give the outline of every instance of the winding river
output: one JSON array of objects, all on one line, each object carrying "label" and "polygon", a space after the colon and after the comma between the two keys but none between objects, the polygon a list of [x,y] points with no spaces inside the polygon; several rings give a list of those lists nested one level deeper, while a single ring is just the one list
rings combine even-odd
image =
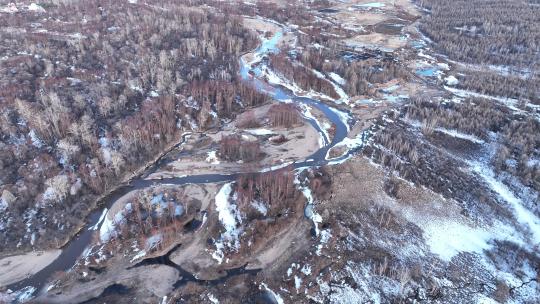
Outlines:
[{"label": "winding river", "polygon": [[[239,174],[218,174],[196,175],[155,180],[143,179],[149,171],[160,165],[166,154],[155,164],[139,177],[128,184],[120,187],[105,198],[102,205],[91,213],[88,217],[86,226],[65,245],[60,256],[45,268],[33,275],[21,281],[8,286],[12,290],[19,290],[23,288],[34,287],[36,291],[41,291],[53,274],[58,271],[65,271],[73,267],[86,249],[91,245],[93,234],[97,232],[90,228],[98,224],[104,208],[110,208],[121,197],[131,191],[146,188],[153,185],[162,184],[172,184],[176,185],[214,183],[234,181]],[[298,104],[316,108],[322,112],[335,126],[335,134],[331,142],[327,137],[317,121],[313,118],[305,117],[314,126],[324,139],[324,146],[304,160],[293,163],[294,168],[317,167],[328,163],[327,156],[328,151],[346,137],[350,126],[354,121],[343,121],[343,117],[337,110],[322,102],[314,99],[295,96],[292,92],[281,86],[271,85],[267,83],[257,75],[257,66],[253,64],[247,64],[241,59],[241,65],[240,74],[244,81],[250,83],[260,90],[269,94],[278,101],[293,102]],[[264,58],[268,53],[277,51],[277,45],[284,32],[278,32],[270,39],[264,40],[260,47],[255,51],[255,55],[263,60],[258,65],[264,64]],[[331,161],[338,161],[343,160],[360,148],[358,147]],[[276,168],[269,168],[265,171],[273,170]],[[184,136],[182,142],[186,141]]]}]

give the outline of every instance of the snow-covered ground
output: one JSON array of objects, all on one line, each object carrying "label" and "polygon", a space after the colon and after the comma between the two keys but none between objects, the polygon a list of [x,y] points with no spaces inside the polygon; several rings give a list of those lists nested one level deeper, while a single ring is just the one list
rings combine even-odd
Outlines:
[{"label": "snow-covered ground", "polygon": [[459,82],[458,80],[455,76],[451,75],[449,77],[448,75],[445,79],[446,84],[450,86],[454,86],[458,84]]},{"label": "snow-covered ground", "polygon": [[505,97],[488,95],[466,90],[455,88],[448,86],[443,86],[446,90],[461,98],[470,97],[474,97],[487,99],[499,102],[514,112],[518,114],[531,115],[535,118],[540,121],[540,114],[539,107],[531,103],[526,103],[527,110],[523,110],[518,107],[519,101],[517,99]]},{"label": "snow-covered ground", "polygon": [[339,98],[339,99],[333,101],[339,104],[344,103],[348,105],[350,101],[348,96],[341,86],[345,85],[345,80],[340,76],[337,74],[333,73],[329,73],[329,75],[330,79],[329,79],[322,73],[318,71],[313,69],[314,74],[319,78],[328,81],[333,87],[334,91],[338,94]]},{"label": "snow-covered ground", "polygon": [[220,164],[219,158],[217,156],[217,151],[209,151],[207,155],[206,162],[213,164]]},{"label": "snow-covered ground", "polygon": [[285,303],[282,297],[271,289],[264,283],[261,283],[259,287],[260,290],[264,290],[270,293],[277,304],[283,304]]},{"label": "snow-covered ground", "polygon": [[212,253],[212,257],[220,263],[223,263],[224,251],[226,249],[238,250],[240,245],[239,238],[242,231],[241,227],[242,219],[241,215],[235,203],[235,196],[231,197],[231,193],[233,192],[232,183],[226,183],[221,188],[216,195],[215,198],[216,211],[218,212],[218,217],[224,229],[219,238],[215,243],[216,251]]},{"label": "snow-covered ground", "polygon": [[530,234],[530,242],[529,244],[531,248],[540,245],[540,219],[524,206],[524,203],[503,183],[496,178],[492,169],[485,165],[474,161],[471,165],[471,169],[481,177],[492,190],[510,206],[517,222],[525,226]]},{"label": "snow-covered ground", "polygon": [[264,202],[254,201],[255,202],[251,202],[251,206],[257,210],[260,213],[264,216],[267,214],[268,210],[268,209],[265,203]]},{"label": "snow-covered ground", "polygon": [[371,3],[360,4],[354,5],[360,7],[376,8],[380,8],[385,7],[385,4],[380,2],[369,2]]},{"label": "snow-covered ground", "polygon": [[293,92],[297,96],[302,97],[306,97],[316,99],[334,100],[334,99],[322,93],[311,90],[310,91],[306,91],[302,89],[295,83],[287,79],[283,76],[275,72],[265,65],[263,65],[260,69],[262,77],[266,78],[270,84],[278,86],[282,86]]},{"label": "snow-covered ground", "polygon": [[259,136],[263,136],[275,134],[276,133],[268,129],[260,128],[258,129],[248,129],[244,130],[244,131],[253,135]]},{"label": "snow-covered ground", "polygon": [[444,86],[445,89],[456,95],[460,97],[475,97],[488,99],[497,101],[504,104],[505,105],[512,110],[518,112],[522,111],[516,107],[516,106],[518,102],[516,99],[504,97],[494,96],[487,95],[471,91],[454,88],[448,86]]},{"label": "snow-covered ground", "polygon": [[108,213],[104,218],[99,231],[100,238],[101,242],[107,242],[112,238],[116,237],[118,232],[118,228],[121,224],[125,222],[125,218],[122,212],[118,212],[109,219]]},{"label": "snow-covered ground", "polygon": [[484,142],[483,140],[473,135],[463,133],[453,129],[447,129],[439,127],[434,129],[434,130],[445,134],[453,137],[462,139],[470,141],[479,144],[483,144]]},{"label": "snow-covered ground", "polygon": [[[485,141],[473,135],[464,133],[454,129],[448,129],[440,127],[436,127],[438,128],[434,128],[435,131],[440,132],[449,136],[470,141],[477,144],[483,144],[486,142]],[[405,119],[402,121],[404,121],[413,127],[418,129],[422,128],[422,124],[421,122],[416,120]]]},{"label": "snow-covered ground", "polygon": [[333,81],[342,86],[344,86],[346,83],[345,79],[344,79],[339,75],[333,72],[332,71],[329,75]]}]

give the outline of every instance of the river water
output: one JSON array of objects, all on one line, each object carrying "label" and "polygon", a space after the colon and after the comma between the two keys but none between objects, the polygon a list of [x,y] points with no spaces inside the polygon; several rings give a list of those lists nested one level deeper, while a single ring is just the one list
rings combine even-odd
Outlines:
[{"label": "river water", "polygon": [[[214,183],[235,181],[239,174],[218,174],[196,175],[155,180],[144,179],[144,172],[139,178],[134,180],[128,185],[121,186],[105,198],[100,206],[88,216],[86,226],[62,248],[62,254],[49,265],[37,273],[21,281],[8,286],[12,290],[18,290],[31,286],[40,291],[51,278],[55,272],[68,270],[73,267],[86,249],[92,244],[93,234],[100,232],[89,228],[97,225],[105,208],[109,209],[119,198],[131,191],[146,188],[153,185],[162,184],[172,184],[176,185]],[[293,163],[294,168],[316,167],[329,163],[326,157],[330,148],[341,142],[346,137],[352,121],[344,121],[343,116],[338,114],[337,110],[324,103],[314,99],[296,96],[288,90],[280,86],[271,85],[257,77],[257,66],[264,63],[260,61],[254,64],[248,64],[241,60],[240,74],[244,81],[250,83],[261,91],[268,93],[276,100],[286,102],[291,102],[316,108],[322,112],[335,126],[335,134],[331,143],[317,122],[313,118],[305,117],[314,126],[324,139],[325,145],[306,159]],[[255,52],[256,57],[263,60],[267,54],[278,51],[277,46],[283,33],[278,31],[271,39],[264,39],[262,44]],[[346,154],[331,161],[338,161],[349,156],[356,149],[350,149]],[[147,170],[156,170],[154,166]],[[265,171],[270,171],[274,168],[269,168]]]}]

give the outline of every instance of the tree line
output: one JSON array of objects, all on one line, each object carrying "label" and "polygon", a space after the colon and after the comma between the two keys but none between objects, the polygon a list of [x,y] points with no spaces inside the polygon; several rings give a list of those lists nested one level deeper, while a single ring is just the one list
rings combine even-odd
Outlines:
[{"label": "tree line", "polygon": [[[165,148],[178,140],[183,131],[200,130],[219,125],[222,118],[231,118],[240,111],[267,101],[266,96],[243,84],[238,77],[238,56],[256,46],[258,42],[255,34],[244,28],[237,4],[214,1],[149,1],[133,3],[91,0],[87,1],[57,1],[48,5],[45,13],[27,13],[1,14],[0,27],[8,30],[0,32],[0,39],[5,42],[0,49],[0,131],[2,141],[0,146],[2,182],[0,190],[9,208],[0,215],[0,221],[6,224],[0,232],[0,243],[5,251],[15,247],[20,239],[22,248],[33,246],[42,248],[59,244],[83,220],[93,206],[96,198]],[[201,7],[206,5],[219,5],[222,10]],[[32,232],[37,236],[33,245],[30,241]]]}]

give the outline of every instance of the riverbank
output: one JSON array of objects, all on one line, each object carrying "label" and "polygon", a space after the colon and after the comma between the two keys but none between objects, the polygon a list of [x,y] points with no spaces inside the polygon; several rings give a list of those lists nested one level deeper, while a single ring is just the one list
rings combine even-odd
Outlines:
[{"label": "riverbank", "polygon": [[[269,130],[275,134],[280,134],[289,139],[283,146],[268,144],[270,171],[278,168],[273,161],[276,157],[282,165],[288,159],[299,162],[295,163],[295,168],[323,165],[326,161],[326,152],[330,147],[329,142],[331,138],[333,146],[338,143],[347,135],[350,127],[348,118],[343,118],[348,114],[336,110],[328,104],[313,99],[303,98],[298,98],[292,93],[285,92],[279,87],[273,87],[268,85],[263,89],[258,86],[263,80],[246,77],[247,82],[268,93],[276,99],[283,102],[297,102],[303,110],[302,114],[306,119],[300,126],[286,130]],[[162,165],[161,160],[169,153],[174,154],[173,150],[179,143],[171,146],[149,163],[133,174],[126,183],[131,185],[117,192],[110,190],[111,197],[103,198],[112,200],[107,202],[107,207],[116,210],[125,203],[114,206],[114,202],[130,191],[149,187],[155,183],[162,184],[173,184],[177,186],[196,183],[203,184],[227,181],[234,181],[236,177],[223,174],[213,174],[203,175],[202,166],[193,168],[194,177],[190,175],[184,176],[187,172],[183,172],[171,177],[153,175],[148,179],[136,177],[159,170]],[[287,222],[276,226],[274,232],[292,230],[290,223],[296,223],[297,227],[304,226],[291,234],[281,234],[282,238],[289,240],[305,249],[310,241],[308,225],[303,217],[304,200],[297,200],[291,213],[287,218]],[[270,240],[262,241],[256,244],[260,252],[255,256],[250,256],[247,252],[242,260],[254,267],[258,265],[268,265],[282,256],[282,250],[289,252],[291,247],[275,238]],[[84,237],[76,238],[67,251],[71,253],[58,266],[63,268],[52,270],[50,274],[55,271],[67,269],[78,261],[81,254],[95,239],[94,230],[83,230]],[[111,256],[120,259],[132,255],[113,251],[103,252],[98,248],[96,260],[98,264]],[[259,48],[259,52],[255,57],[262,58],[266,53],[276,49],[280,39],[268,39],[269,43]],[[266,130],[257,129],[253,130],[241,129],[247,138],[263,138],[272,134],[264,134]],[[82,270],[78,272],[73,270],[66,276],[68,281],[79,279],[84,280],[90,271]],[[213,221],[215,230],[219,230],[220,226],[216,225],[217,216],[211,206],[208,210],[208,222]],[[88,223],[89,228],[93,228],[103,213],[96,210],[93,215],[92,223]],[[280,214],[275,218],[261,220],[265,222],[284,221],[284,214]],[[205,164],[216,162],[215,156],[206,152]],[[325,135],[325,141],[319,138],[330,130],[336,131],[331,136]],[[204,246],[209,239],[203,237],[198,246]],[[227,264],[240,267],[244,264],[235,261]],[[100,271],[94,271],[93,277],[97,280],[100,276]],[[321,123],[317,122],[323,114],[327,118]],[[42,287],[45,282],[40,278],[38,287]],[[206,206],[210,205],[212,199],[206,200]],[[114,212],[106,216],[110,221]],[[57,286],[57,290],[63,290],[63,286]],[[108,267],[104,262],[100,267]],[[197,264],[192,271],[197,272]],[[305,224],[301,225],[293,218]],[[300,249],[294,246],[294,252]],[[85,265],[77,264],[84,269]],[[222,266],[221,271],[228,269]],[[276,243],[279,250],[274,248]],[[255,68],[250,65],[248,69]],[[123,265],[128,267],[129,263]],[[278,33],[273,34],[278,37]]]},{"label": "riverbank", "polygon": [[40,271],[46,267],[62,253],[60,249],[55,250],[32,252],[20,255],[16,255],[10,256],[0,259],[0,286],[6,286],[15,283]]},{"label": "riverbank", "polygon": [[[249,110],[221,128],[217,133],[195,134],[188,139],[182,150],[176,151],[180,156],[170,159],[165,166],[146,176],[147,180],[157,180],[191,175],[216,174],[232,174],[240,172],[254,172],[268,169],[274,166],[290,163],[307,158],[323,146],[325,140],[315,127],[307,121],[303,121],[289,128],[273,127],[268,123],[268,112],[274,103]],[[223,160],[219,155],[219,146],[222,138],[231,135],[240,135],[242,139],[248,142],[256,142],[260,144],[261,159],[252,162],[234,161]],[[240,125],[252,114],[254,120],[261,122],[257,128],[245,128]],[[319,119],[325,115],[319,111],[314,111]],[[323,119],[325,126],[330,127],[330,123]]]}]

